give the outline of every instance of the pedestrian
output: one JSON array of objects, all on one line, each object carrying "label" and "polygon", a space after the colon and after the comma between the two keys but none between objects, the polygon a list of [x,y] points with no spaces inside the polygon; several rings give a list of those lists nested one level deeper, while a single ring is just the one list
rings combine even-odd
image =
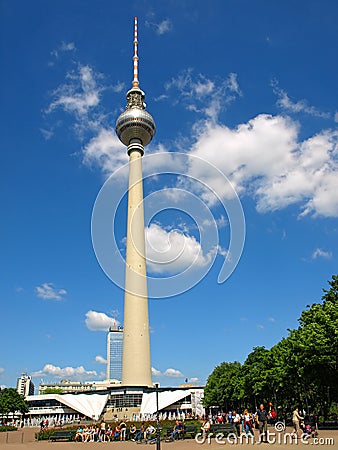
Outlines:
[{"label": "pedestrian", "polygon": [[293,415],[292,420],[294,428],[294,432],[293,432],[298,438],[300,434],[301,434],[300,423],[303,419],[303,417],[299,414],[299,410],[297,406],[293,412]]},{"label": "pedestrian", "polygon": [[257,411],[257,415],[258,425],[259,429],[260,441],[263,442],[267,443],[267,423],[269,418],[269,414],[268,413],[265,409],[263,404],[259,404],[261,405]]}]

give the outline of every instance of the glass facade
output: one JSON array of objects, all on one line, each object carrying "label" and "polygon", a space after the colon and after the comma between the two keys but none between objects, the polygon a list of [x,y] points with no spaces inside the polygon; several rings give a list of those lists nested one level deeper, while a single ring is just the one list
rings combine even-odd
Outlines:
[{"label": "glass facade", "polygon": [[122,357],[123,335],[123,329],[116,327],[111,327],[108,333],[107,340],[107,380],[114,379],[121,381],[122,379]]},{"label": "glass facade", "polygon": [[118,408],[138,407],[141,406],[142,400],[142,393],[136,393],[124,394],[120,393],[122,394],[111,394],[111,396],[107,403],[107,407]]}]

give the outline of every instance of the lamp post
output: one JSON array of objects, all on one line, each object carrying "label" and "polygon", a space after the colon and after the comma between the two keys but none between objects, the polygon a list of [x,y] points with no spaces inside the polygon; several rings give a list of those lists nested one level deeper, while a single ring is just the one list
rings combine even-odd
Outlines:
[{"label": "lamp post", "polygon": [[160,450],[161,446],[160,445],[160,435],[161,433],[159,421],[159,407],[158,390],[159,384],[155,382],[156,403],[156,450]]}]

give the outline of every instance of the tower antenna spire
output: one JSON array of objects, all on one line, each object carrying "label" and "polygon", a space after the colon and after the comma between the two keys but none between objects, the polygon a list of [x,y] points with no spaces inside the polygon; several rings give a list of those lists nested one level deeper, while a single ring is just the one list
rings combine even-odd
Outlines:
[{"label": "tower antenna spire", "polygon": [[138,73],[138,27],[138,20],[136,16],[134,19],[134,54],[133,58],[134,64],[134,77],[133,82],[132,84],[134,88],[138,88],[139,86]]}]

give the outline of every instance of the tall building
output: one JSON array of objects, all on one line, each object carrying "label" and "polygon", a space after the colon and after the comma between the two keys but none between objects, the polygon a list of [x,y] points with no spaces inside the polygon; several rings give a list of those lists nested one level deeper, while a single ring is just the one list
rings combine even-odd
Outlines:
[{"label": "tall building", "polygon": [[127,227],[126,262],[124,307],[124,329],[122,375],[122,384],[129,386],[152,386],[148,308],[147,276],[146,270],[143,195],[142,162],[142,157],[144,153],[144,148],[151,140],[155,133],[155,123],[152,117],[145,109],[145,93],[139,88],[138,71],[138,45],[137,18],[134,19],[134,76],[131,89],[126,94],[127,104],[126,109],[118,118],[116,124],[116,132],[122,143],[127,146],[127,152],[129,156],[128,214]]},{"label": "tall building", "polygon": [[107,380],[122,380],[122,359],[123,337],[123,328],[116,326],[114,326],[109,329],[107,337],[107,371],[106,376]]},{"label": "tall building", "polygon": [[32,381],[30,376],[27,375],[27,373],[22,373],[21,378],[20,376],[17,380],[17,392],[21,395],[25,396],[26,397],[30,395],[34,395],[34,385]]}]

